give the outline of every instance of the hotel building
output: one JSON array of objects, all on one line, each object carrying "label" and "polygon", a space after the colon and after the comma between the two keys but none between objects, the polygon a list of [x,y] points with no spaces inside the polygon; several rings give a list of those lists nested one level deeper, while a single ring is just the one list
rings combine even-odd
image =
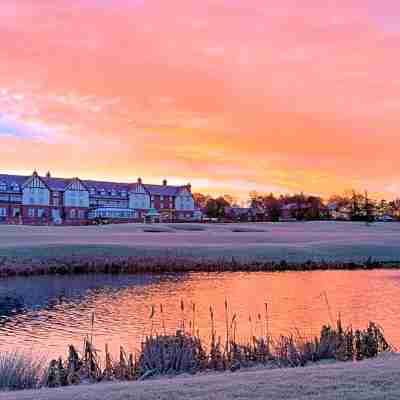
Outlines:
[{"label": "hotel building", "polygon": [[47,224],[84,225],[100,218],[116,223],[127,222],[162,221],[192,221],[200,218],[200,213],[195,207],[190,184],[183,186],[170,186],[165,179],[161,185],[145,184],[140,178],[134,183],[120,183],[90,180],[55,178],[48,173],[44,176],[39,176],[36,171],[30,176],[0,174],[0,223],[42,225]]}]

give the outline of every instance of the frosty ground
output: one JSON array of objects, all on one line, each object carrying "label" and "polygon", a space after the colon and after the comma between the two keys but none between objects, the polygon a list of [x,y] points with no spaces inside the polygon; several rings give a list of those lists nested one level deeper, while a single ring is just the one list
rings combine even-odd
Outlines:
[{"label": "frosty ground", "polygon": [[67,227],[41,226],[20,226],[0,225],[0,257],[46,257],[76,255],[163,256],[167,255],[200,258],[234,258],[245,261],[255,260],[274,261],[285,260],[290,262],[319,261],[364,261],[369,257],[378,261],[400,261],[400,223],[378,223],[367,225],[363,223],[339,222],[301,222],[295,223],[191,224],[158,224],[154,225],[130,224],[99,226]]},{"label": "frosty ground", "polygon": [[192,400],[196,399],[219,400],[231,399],[254,400],[268,399],[281,400],[349,400],[353,399],[360,400],[396,400],[400,398],[400,381],[398,377],[400,365],[400,355],[383,355],[377,359],[355,363],[351,362],[322,365],[291,369],[245,371],[233,373],[207,374],[191,377],[179,377],[172,379],[165,378],[149,381],[129,383],[111,383],[63,388],[59,389],[51,389],[0,394],[0,400],[146,400]]}]

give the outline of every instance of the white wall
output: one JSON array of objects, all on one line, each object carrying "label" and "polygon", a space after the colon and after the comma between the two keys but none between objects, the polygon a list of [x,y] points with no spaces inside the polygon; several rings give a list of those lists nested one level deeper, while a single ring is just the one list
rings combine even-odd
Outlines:
[{"label": "white wall", "polygon": [[66,190],[64,193],[64,206],[67,207],[89,207],[89,193],[88,191],[76,190]]},{"label": "white wall", "polygon": [[29,187],[24,187],[23,192],[22,201],[24,205],[47,205],[47,207],[50,203],[50,192],[47,188]]},{"label": "white wall", "polygon": [[129,208],[136,209],[149,209],[150,207],[150,196],[146,193],[139,193],[131,192],[129,195]]},{"label": "white wall", "polygon": [[193,211],[195,207],[194,206],[194,201],[192,195],[188,192],[186,192],[178,195],[175,200],[175,206],[176,210],[188,210]]}]

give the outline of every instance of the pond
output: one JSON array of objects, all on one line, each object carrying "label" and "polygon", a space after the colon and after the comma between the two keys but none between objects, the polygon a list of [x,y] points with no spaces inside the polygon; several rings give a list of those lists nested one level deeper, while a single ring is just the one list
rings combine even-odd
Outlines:
[{"label": "pond", "polygon": [[[81,349],[85,335],[93,334],[96,348],[102,351],[107,343],[112,352],[116,355],[121,345],[128,351],[136,351],[146,334],[154,333],[173,332],[184,324],[187,329],[193,329],[208,341],[210,337],[210,305],[213,309],[218,333],[223,337],[225,333],[225,299],[228,304],[229,319],[236,313],[238,336],[247,341],[251,334],[262,335],[267,328],[273,337],[283,334],[300,332],[304,336],[317,335],[322,325],[336,320],[339,312],[344,325],[351,324],[354,328],[365,327],[370,320],[382,325],[389,341],[396,346],[400,346],[400,271],[381,270],[377,271],[332,271],[265,273],[261,272],[241,273],[202,273],[151,275],[96,275],[50,276],[5,279],[0,282],[0,350],[35,352],[47,358],[65,356],[69,343]],[[94,313],[94,324],[92,332],[91,321]],[[266,317],[266,305],[268,303],[268,317]]]}]

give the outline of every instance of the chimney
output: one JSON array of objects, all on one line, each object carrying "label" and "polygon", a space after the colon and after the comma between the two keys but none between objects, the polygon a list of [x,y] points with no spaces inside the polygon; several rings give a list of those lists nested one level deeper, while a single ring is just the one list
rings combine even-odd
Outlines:
[{"label": "chimney", "polygon": [[46,174],[46,178],[51,178],[51,174],[49,170]]},{"label": "chimney", "polygon": [[137,180],[138,185],[139,184],[142,184],[142,178],[139,177]]},{"label": "chimney", "polygon": [[162,183],[163,183],[163,186],[167,186],[167,181],[165,178]]}]

